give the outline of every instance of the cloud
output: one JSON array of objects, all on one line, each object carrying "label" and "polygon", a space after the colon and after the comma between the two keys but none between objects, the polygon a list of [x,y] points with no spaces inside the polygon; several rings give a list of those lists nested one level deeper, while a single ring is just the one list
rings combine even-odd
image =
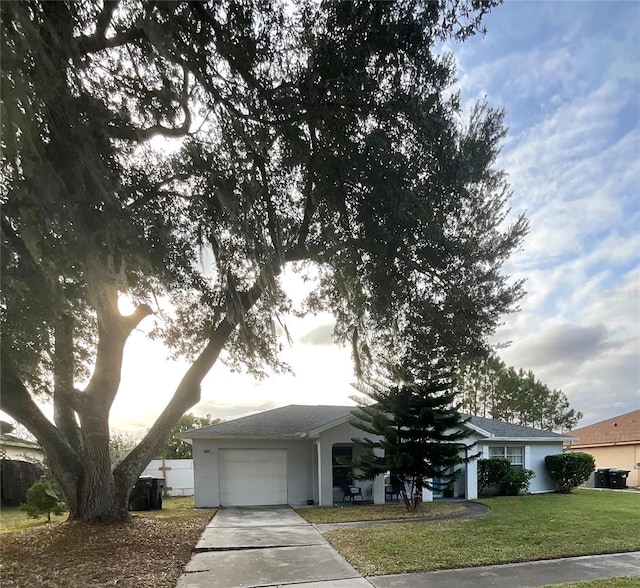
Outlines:
[{"label": "cloud", "polygon": [[551,366],[561,365],[563,369],[573,369],[597,355],[610,346],[607,330],[604,325],[585,326],[565,324],[552,327],[534,335],[515,345],[509,351],[504,353],[507,357],[516,356],[523,365],[532,369],[547,369]]},{"label": "cloud", "polygon": [[202,416],[207,415],[224,420],[236,418],[272,409],[278,406],[275,401],[264,400],[253,403],[235,404],[225,403],[221,403],[214,401],[205,401],[198,404],[196,408],[195,413]]},{"label": "cloud", "polygon": [[584,414],[584,423],[595,422],[619,414],[625,413],[640,408],[640,340],[636,339],[628,342],[622,351],[618,350],[614,353],[605,353],[585,363],[562,388],[574,407],[579,401],[579,408]]},{"label": "cloud", "polygon": [[329,324],[321,325],[312,329],[306,333],[300,338],[300,342],[307,345],[333,345],[333,339],[334,323]]}]

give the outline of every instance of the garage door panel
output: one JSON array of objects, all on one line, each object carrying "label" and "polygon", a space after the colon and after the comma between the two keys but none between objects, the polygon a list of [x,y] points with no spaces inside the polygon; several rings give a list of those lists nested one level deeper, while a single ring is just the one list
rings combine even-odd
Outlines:
[{"label": "garage door panel", "polygon": [[222,449],[219,453],[220,495],[220,503],[224,506],[243,506],[287,504],[287,472],[286,468],[287,456],[286,449]]}]

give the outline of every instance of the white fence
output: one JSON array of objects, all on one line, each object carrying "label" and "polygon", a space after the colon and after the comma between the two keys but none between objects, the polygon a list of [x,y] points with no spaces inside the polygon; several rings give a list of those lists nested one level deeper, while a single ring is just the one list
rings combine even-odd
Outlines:
[{"label": "white fence", "polygon": [[176,459],[164,460],[158,459],[152,461],[143,472],[140,476],[151,476],[155,478],[161,478],[165,480],[164,489],[164,494],[170,496],[190,496],[194,495],[194,484],[193,459]]}]

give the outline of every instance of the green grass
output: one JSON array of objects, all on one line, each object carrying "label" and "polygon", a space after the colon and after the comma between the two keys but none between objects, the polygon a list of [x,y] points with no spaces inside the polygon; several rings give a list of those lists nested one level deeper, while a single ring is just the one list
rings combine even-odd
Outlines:
[{"label": "green grass", "polygon": [[544,588],[636,588],[640,587],[640,576],[636,577],[621,577],[602,580],[597,580],[573,583],[548,585]]},{"label": "green grass", "polygon": [[38,527],[49,524],[57,524],[66,520],[68,515],[67,513],[59,516],[51,515],[51,523],[47,522],[46,516],[35,519],[30,517],[18,507],[13,507],[3,506],[0,510],[0,534]]},{"label": "green grass", "polygon": [[405,505],[369,505],[342,507],[321,507],[300,509],[295,511],[308,521],[315,524],[386,520],[420,519],[451,514],[463,511],[465,507],[452,503],[425,503],[419,512],[407,512]]},{"label": "green grass", "polygon": [[[167,497],[163,498],[162,510],[137,511],[132,512],[132,516],[148,518],[163,519],[183,516],[194,510],[194,496],[181,496],[177,497]],[[198,509],[205,510],[213,514],[216,509]]]},{"label": "green grass", "polygon": [[485,565],[594,554],[640,550],[640,496],[633,493],[595,492],[577,490],[568,495],[555,494],[482,499],[478,501],[492,508],[492,513],[483,517],[450,521],[428,521],[398,525],[381,525],[333,531],[326,534],[327,539],[355,567],[365,575],[390,574]]}]

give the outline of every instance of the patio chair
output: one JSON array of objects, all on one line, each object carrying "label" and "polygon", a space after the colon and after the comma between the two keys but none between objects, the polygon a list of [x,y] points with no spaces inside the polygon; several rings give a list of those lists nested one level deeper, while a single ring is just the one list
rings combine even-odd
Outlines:
[{"label": "patio chair", "polygon": [[363,500],[362,489],[359,487],[346,484],[342,486],[343,496],[343,500],[348,497],[351,502],[354,502],[356,497],[360,496],[360,500]]},{"label": "patio chair", "polygon": [[399,500],[402,489],[402,484],[398,482],[393,482],[395,483],[385,485],[385,499],[393,500],[395,495],[397,500]]}]

